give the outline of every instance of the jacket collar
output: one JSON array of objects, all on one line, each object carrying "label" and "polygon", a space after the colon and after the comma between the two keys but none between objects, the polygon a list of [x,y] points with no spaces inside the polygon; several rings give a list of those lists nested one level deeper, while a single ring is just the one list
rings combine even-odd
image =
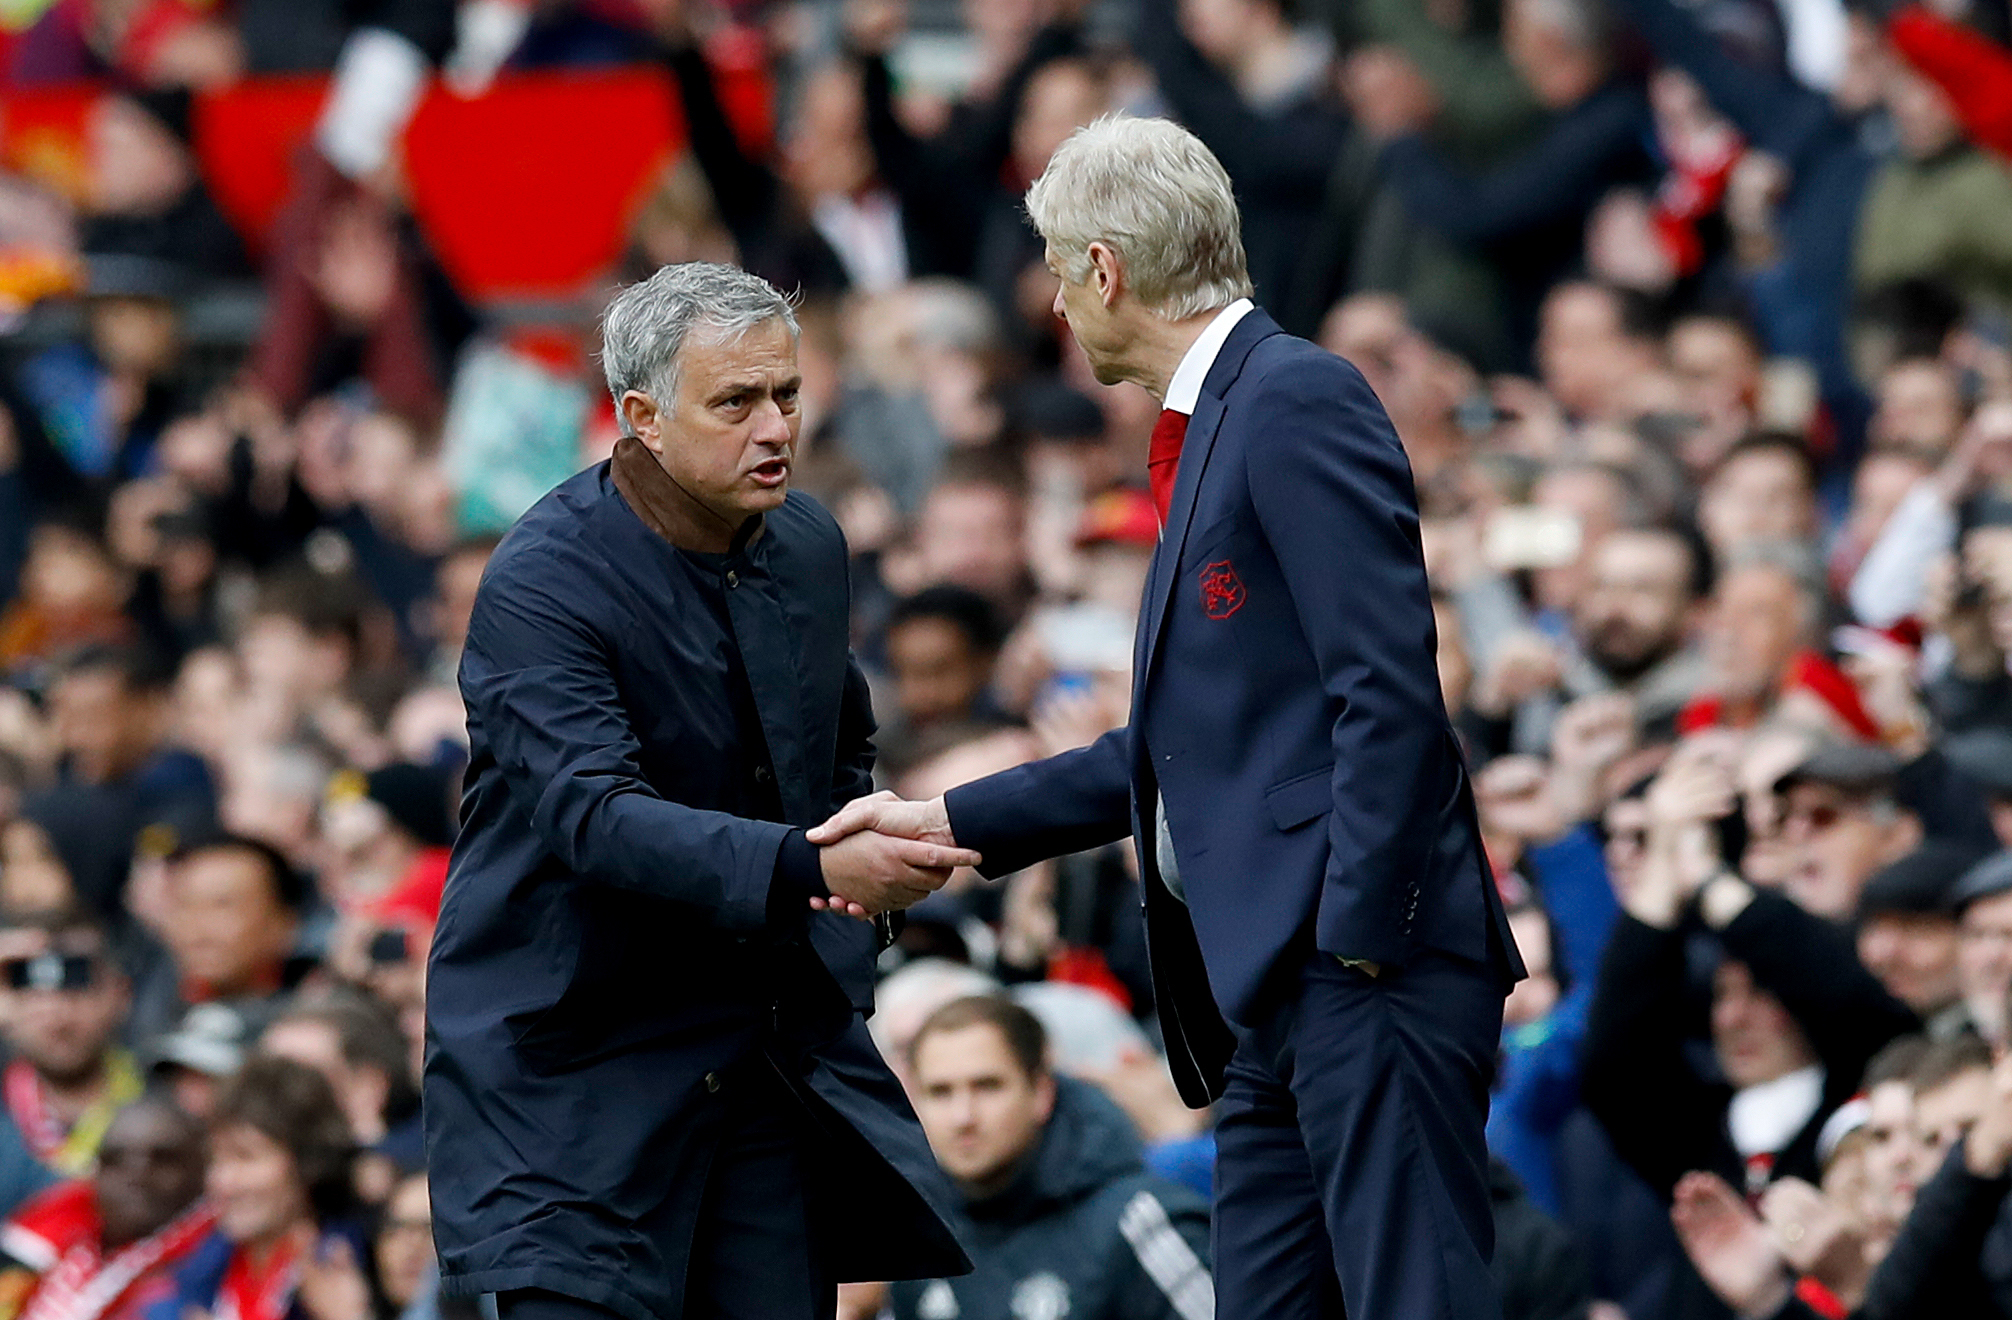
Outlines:
[{"label": "jacket collar", "polygon": [[[620,496],[641,522],[658,536],[680,548],[691,549],[680,538],[683,522],[681,492],[648,448],[635,436],[625,436],[616,443],[610,462],[610,476]],[[763,520],[757,514],[746,521],[733,538],[727,554],[739,553],[759,534]]]}]

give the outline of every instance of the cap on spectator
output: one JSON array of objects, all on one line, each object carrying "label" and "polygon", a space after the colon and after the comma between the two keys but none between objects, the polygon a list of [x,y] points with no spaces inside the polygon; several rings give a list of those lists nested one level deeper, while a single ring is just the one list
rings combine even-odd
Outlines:
[{"label": "cap on spectator", "polygon": [[454,772],[438,767],[403,762],[390,764],[365,774],[342,772],[332,778],[326,795],[333,801],[366,797],[382,806],[395,824],[427,847],[451,847],[457,827],[450,806]]},{"label": "cap on spectator", "polygon": [[1841,743],[1819,749],[1791,770],[1779,781],[1777,788],[1784,790],[1798,783],[1813,783],[1833,786],[1856,795],[1891,790],[1904,764],[1897,755],[1882,748],[1860,743]]},{"label": "cap on spectator", "polygon": [[1950,894],[1949,905],[1959,916],[1972,902],[1992,897],[2012,890],[2012,848],[1991,855],[1964,874]]},{"label": "cap on spectator", "polygon": [[1946,914],[1957,883],[1987,854],[1981,849],[1955,840],[1930,840],[1870,876],[1861,894],[1858,909],[1859,921],[1881,914]]},{"label": "cap on spectator", "polygon": [[218,1002],[194,1005],[185,1014],[174,1030],[161,1037],[154,1049],[151,1068],[176,1066],[214,1077],[229,1077],[237,1072],[250,1045],[252,1030],[242,1013],[227,1005]]},{"label": "cap on spectator", "polygon": [[1855,1096],[1833,1112],[1820,1129],[1817,1144],[1817,1160],[1820,1168],[1826,1168],[1846,1137],[1866,1126],[1870,1115],[1869,1101],[1864,1096]]},{"label": "cap on spectator", "polygon": [[2012,796],[2012,730],[1996,727],[1983,727],[1948,736],[1942,744],[1945,757],[1960,771],[1996,796]]},{"label": "cap on spectator", "polygon": [[1151,497],[1143,491],[1131,488],[1122,488],[1104,493],[1092,500],[1086,508],[1076,537],[1078,546],[1109,544],[1150,547],[1158,542],[1159,522]]}]

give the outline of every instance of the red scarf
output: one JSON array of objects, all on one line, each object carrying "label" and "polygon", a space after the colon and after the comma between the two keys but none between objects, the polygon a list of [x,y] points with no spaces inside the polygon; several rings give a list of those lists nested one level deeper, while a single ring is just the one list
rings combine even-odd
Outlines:
[{"label": "red scarf", "polygon": [[254,1266],[250,1253],[241,1247],[233,1253],[217,1297],[213,1320],[284,1320],[291,1308],[299,1284],[305,1248],[297,1236],[291,1234],[274,1247],[263,1263]]},{"label": "red scarf", "polygon": [[200,1200],[151,1235],[105,1254],[103,1232],[92,1183],[80,1180],[60,1185],[31,1202],[0,1230],[0,1247],[40,1275],[18,1314],[18,1320],[90,1320],[138,1313],[168,1280],[172,1270],[214,1228],[214,1213]]}]

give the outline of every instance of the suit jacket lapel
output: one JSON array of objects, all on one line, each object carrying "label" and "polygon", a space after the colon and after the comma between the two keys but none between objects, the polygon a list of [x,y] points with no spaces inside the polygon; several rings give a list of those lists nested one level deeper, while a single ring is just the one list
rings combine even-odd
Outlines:
[{"label": "suit jacket lapel", "polygon": [[1262,309],[1253,309],[1234,326],[1211,365],[1186,431],[1166,524],[1151,568],[1135,646],[1133,710],[1139,713],[1173,590],[1178,589],[1178,565],[1193,518],[1196,496],[1226,412],[1224,398],[1256,344],[1282,330]]},{"label": "suit jacket lapel", "polygon": [[1187,428],[1170,503],[1168,520],[1155,554],[1142,621],[1143,639],[1142,663],[1135,667],[1135,686],[1141,693],[1165,622],[1166,611],[1178,576],[1179,561],[1193,518],[1196,492],[1210,457],[1225,411],[1222,401],[1206,392],[1201,394]]}]

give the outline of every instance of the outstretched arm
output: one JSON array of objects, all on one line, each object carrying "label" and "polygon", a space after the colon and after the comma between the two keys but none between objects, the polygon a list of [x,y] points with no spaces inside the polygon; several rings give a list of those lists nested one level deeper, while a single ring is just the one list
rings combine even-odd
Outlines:
[{"label": "outstretched arm", "polygon": [[925,802],[906,802],[887,792],[853,802],[808,834],[811,842],[826,846],[860,831],[874,830],[951,847],[972,849],[984,856],[979,868],[989,879],[1008,874],[1041,860],[1118,841],[1131,829],[1128,729],[1109,732],[1090,746],[994,774]]},{"label": "outstretched arm", "polygon": [[[583,879],[656,894],[710,913],[722,927],[759,929],[768,919],[779,854],[791,827],[687,806],[662,798],[641,773],[640,743],[629,722],[607,643],[592,623],[545,590],[512,574],[507,565],[485,582],[470,623],[460,680],[473,729],[478,730],[512,794],[553,856]],[[907,906],[938,887],[951,867],[976,863],[977,855],[927,842],[868,837],[819,858],[824,883],[867,913]]]}]

